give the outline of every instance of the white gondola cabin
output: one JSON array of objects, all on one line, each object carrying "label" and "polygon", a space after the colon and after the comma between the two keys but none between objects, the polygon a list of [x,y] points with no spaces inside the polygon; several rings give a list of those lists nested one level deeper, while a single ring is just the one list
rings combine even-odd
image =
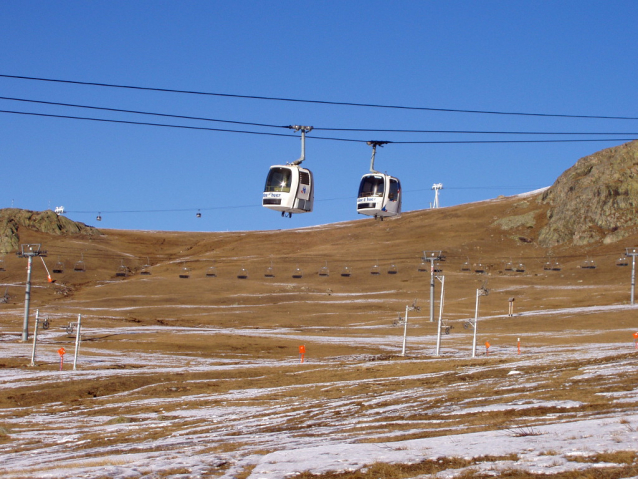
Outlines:
[{"label": "white gondola cabin", "polygon": [[287,214],[312,212],[314,196],[314,186],[313,177],[311,171],[298,165],[277,165],[271,166],[267,177],[262,200],[262,205],[267,208],[281,212],[283,217]]},{"label": "white gondola cabin", "polygon": [[370,169],[370,173],[363,175],[361,179],[357,200],[357,212],[363,214],[383,219],[384,217],[395,216],[401,214],[401,187],[399,179],[379,172],[374,169],[374,163],[377,146],[383,146],[386,142],[371,141],[367,143],[373,147]]},{"label": "white gondola cabin", "polygon": [[267,177],[262,199],[262,205],[267,208],[281,212],[282,216],[291,217],[293,213],[305,213],[312,212],[314,197],[314,185],[313,176],[310,170],[299,166],[305,159],[305,134],[312,130],[312,126],[291,126],[291,128],[301,132],[301,157],[294,162],[284,165],[275,165],[271,166]]}]

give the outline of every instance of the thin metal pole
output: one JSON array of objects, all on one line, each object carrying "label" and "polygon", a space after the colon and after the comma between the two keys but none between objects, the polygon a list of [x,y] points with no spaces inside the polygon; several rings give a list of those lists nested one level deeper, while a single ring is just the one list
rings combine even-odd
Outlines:
[{"label": "thin metal pole", "polygon": [[36,348],[38,331],[39,323],[39,310],[36,310],[35,321],[32,352],[30,365],[31,367],[35,366],[35,362]]},{"label": "thin metal pole", "polygon": [[404,335],[403,339],[402,356],[405,356],[406,350],[407,331],[408,319],[408,308],[410,308],[406,305],[405,317],[404,326]]},{"label": "thin metal pole", "polygon": [[431,266],[431,271],[430,294],[430,322],[434,322],[434,295],[435,289],[434,264],[434,260],[430,260]]},{"label": "thin metal pole", "polygon": [[636,255],[632,253],[632,267],[631,288],[631,305],[634,305],[635,289],[635,265]]},{"label": "thin metal pole", "polygon": [[440,355],[441,332],[442,322],[442,316],[444,301],[444,275],[440,279],[442,284],[441,289],[441,293],[440,306],[438,326],[436,352],[436,356]]},{"label": "thin metal pole", "polygon": [[28,257],[27,274],[27,279],[25,295],[25,308],[23,324],[22,341],[28,341],[28,325],[30,302],[31,284],[31,280],[32,266],[33,256],[29,255]]},{"label": "thin metal pole", "polygon": [[77,329],[76,335],[75,350],[74,361],[73,366],[73,370],[76,370],[76,367],[79,349],[80,344],[81,332],[81,314],[78,314]]},{"label": "thin metal pole", "polygon": [[476,298],[476,306],[474,324],[473,344],[472,349],[472,355],[473,359],[475,357],[476,349],[477,329],[478,317],[479,302],[480,294],[481,289],[477,289]]}]

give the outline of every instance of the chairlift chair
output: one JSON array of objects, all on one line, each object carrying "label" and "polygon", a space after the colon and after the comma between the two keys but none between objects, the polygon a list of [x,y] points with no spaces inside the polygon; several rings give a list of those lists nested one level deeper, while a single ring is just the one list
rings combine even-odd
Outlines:
[{"label": "chairlift chair", "polygon": [[345,265],[340,274],[343,277],[350,277],[352,273],[350,267],[346,266]]},{"label": "chairlift chair", "polygon": [[75,263],[74,267],[74,271],[77,272],[85,272],[86,270],[85,261],[84,263],[83,257],[83,253],[81,256],[81,260]]},{"label": "chairlift chair", "polygon": [[513,263],[511,260],[507,262],[504,267],[504,271],[510,272],[515,270],[515,268]]},{"label": "chairlift chair", "polygon": [[217,271],[215,266],[210,266],[205,273],[206,277],[217,277]]},{"label": "chairlift chair", "polygon": [[128,267],[125,266],[123,260],[122,260],[121,264],[116,272],[116,276],[119,277],[126,277],[128,274]]},{"label": "chairlift chair", "polygon": [[247,279],[248,277],[248,271],[243,267],[242,267],[237,275],[237,278],[240,279]]},{"label": "chairlift chair", "polygon": [[301,269],[297,266],[295,270],[293,271],[292,278],[297,279],[299,279],[303,277],[303,274]]},{"label": "chairlift chair", "polygon": [[299,166],[305,159],[305,133],[311,131],[313,127],[295,126],[291,127],[302,133],[302,151],[300,159],[285,165],[275,165],[271,166],[267,176],[262,199],[262,206],[280,212],[282,216],[291,217],[293,213],[305,213],[312,212],[314,197],[314,184],[312,172],[308,169]]},{"label": "chairlift chair", "polygon": [[625,257],[621,257],[617,260],[616,261],[616,266],[623,267],[628,266],[629,264],[628,257],[624,256]]},{"label": "chairlift chair", "polygon": [[5,263],[4,258],[0,258],[0,272],[4,272],[6,271],[5,267]]},{"label": "chairlift chair", "polygon": [[422,261],[418,267],[417,270],[419,272],[426,272],[430,269],[428,264],[426,261]]},{"label": "chairlift chair", "polygon": [[375,263],[371,269],[371,275],[380,275],[381,273],[380,267],[379,267],[378,263],[379,262]]},{"label": "chairlift chair", "polygon": [[561,271],[561,266],[559,262],[554,262],[552,266],[552,271]]},{"label": "chairlift chair", "polygon": [[190,274],[191,270],[184,264],[179,274],[179,278],[186,279],[190,278]]},{"label": "chairlift chair", "polygon": [[274,278],[275,276],[273,265],[271,264],[266,270],[264,274],[264,277],[269,278]]},{"label": "chairlift chair", "polygon": [[391,274],[393,275],[398,273],[398,270],[395,264],[393,263],[392,263],[389,268],[387,272],[387,274]]},{"label": "chairlift chair", "polygon": [[461,266],[461,271],[463,272],[467,272],[471,271],[471,265],[468,258]]},{"label": "chairlift chair", "polygon": [[436,273],[440,273],[444,270],[442,270],[442,266],[438,263],[434,263],[433,267],[434,267],[433,271]]},{"label": "chairlift chair", "polygon": [[324,277],[330,276],[329,275],[328,263],[326,261],[326,264],[319,270],[318,275]]},{"label": "chairlift chair", "polygon": [[395,216],[401,214],[401,187],[399,179],[379,172],[374,169],[374,163],[377,146],[382,146],[388,142],[370,141],[367,145],[371,145],[373,149],[370,169],[370,173],[363,175],[361,179],[357,199],[357,213],[380,218]]},{"label": "chairlift chair", "polygon": [[485,267],[483,264],[479,263],[475,265],[474,270],[475,273],[479,273],[480,274],[485,273]]},{"label": "chairlift chair", "polygon": [[147,261],[145,265],[144,264],[140,272],[140,275],[151,275],[151,266],[149,258],[147,256]]},{"label": "chairlift chair", "polygon": [[58,257],[58,260],[54,266],[53,265],[52,272],[55,274],[62,274],[64,271],[65,267],[64,262],[63,263],[60,259],[60,257]]},{"label": "chairlift chair", "polygon": [[588,258],[581,264],[580,268],[583,269],[596,269],[596,264],[594,260]]},{"label": "chairlift chair", "polygon": [[515,272],[522,273],[526,272],[525,271],[525,265],[523,263],[519,263],[516,267]]}]

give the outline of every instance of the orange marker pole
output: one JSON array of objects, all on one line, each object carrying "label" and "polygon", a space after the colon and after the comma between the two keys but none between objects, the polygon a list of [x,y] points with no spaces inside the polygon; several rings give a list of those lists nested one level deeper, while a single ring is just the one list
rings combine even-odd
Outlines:
[{"label": "orange marker pole", "polygon": [[60,371],[62,371],[63,367],[63,365],[64,355],[66,351],[65,350],[62,346],[58,351],[58,353],[60,356]]},{"label": "orange marker pole", "polygon": [[517,345],[518,352],[519,356],[521,354],[520,343],[520,338],[518,338]]},{"label": "orange marker pole", "polygon": [[486,351],[486,356],[490,354],[489,353],[490,344],[487,340],[485,343]]},{"label": "orange marker pole", "polygon": [[635,345],[635,349],[638,349],[638,332],[634,332],[636,333],[633,333],[634,341]]},{"label": "orange marker pole", "polygon": [[305,345],[303,345],[299,346],[300,363],[302,363],[304,362],[305,350]]}]

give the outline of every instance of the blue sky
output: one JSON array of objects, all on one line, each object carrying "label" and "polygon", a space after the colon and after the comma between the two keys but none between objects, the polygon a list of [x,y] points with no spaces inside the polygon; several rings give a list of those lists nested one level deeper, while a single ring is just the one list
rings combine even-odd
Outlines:
[{"label": "blue sky", "polygon": [[[256,1],[25,1],[0,4],[0,74],[243,95],[470,110],[637,117],[638,41],[635,28],[638,3],[630,1],[445,1],[324,1],[320,2]],[[299,158],[300,139],[59,119],[0,113],[2,181],[0,206],[41,210],[63,205],[72,219],[106,228],[195,231],[280,229],[367,218],[356,214],[355,201],[360,177],[368,171],[371,149],[365,143],[316,140],[312,135],[367,140],[413,141],[530,138],[519,136],[311,131],[307,139],[305,166],[313,171],[316,183],[315,212],[284,218],[260,205],[267,168]],[[0,96],[277,125],[299,124],[327,128],[580,132],[638,132],[638,121],[492,115],[338,106],[138,91],[5,78],[0,77]],[[440,199],[442,207],[546,187],[580,158],[623,141],[581,143],[495,144],[390,144],[378,150],[376,167],[402,179],[405,211],[427,208],[433,200],[432,183],[444,183]],[[152,117],[0,100],[0,110],[6,110],[233,129],[232,125]],[[287,130],[242,127],[256,131],[291,133]],[[104,221],[94,220],[99,211]],[[615,138],[637,138],[626,134]]]}]

